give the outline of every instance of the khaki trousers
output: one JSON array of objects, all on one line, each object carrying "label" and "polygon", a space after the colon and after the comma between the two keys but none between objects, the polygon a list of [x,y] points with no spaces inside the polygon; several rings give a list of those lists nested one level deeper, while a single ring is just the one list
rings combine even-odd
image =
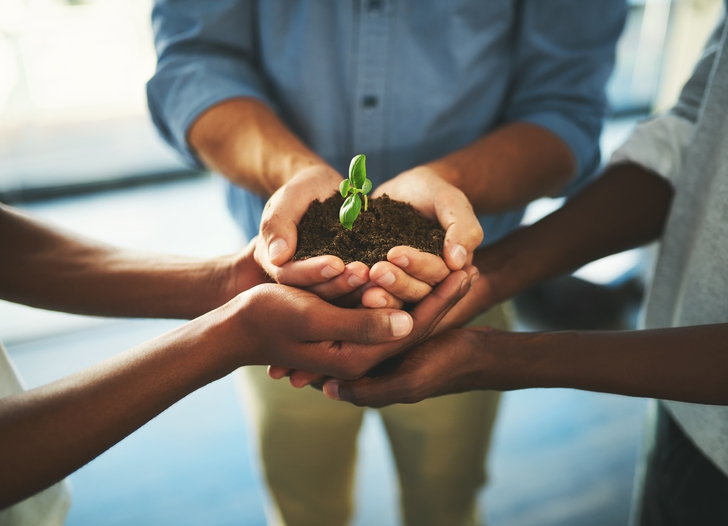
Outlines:
[{"label": "khaki trousers", "polygon": [[[331,400],[312,388],[294,389],[284,380],[270,380],[264,367],[247,367],[239,371],[242,396],[255,430],[262,466],[275,508],[268,523],[290,526],[343,526],[349,523],[353,510],[353,490],[357,437],[362,421],[364,409]],[[475,391],[429,399],[413,405],[395,405],[379,409],[392,449],[399,477],[404,521],[408,526],[478,526],[477,494],[486,480],[486,459],[500,393],[488,391]],[[472,321],[470,326],[490,326],[507,330],[511,328],[510,304],[498,305]]]}]

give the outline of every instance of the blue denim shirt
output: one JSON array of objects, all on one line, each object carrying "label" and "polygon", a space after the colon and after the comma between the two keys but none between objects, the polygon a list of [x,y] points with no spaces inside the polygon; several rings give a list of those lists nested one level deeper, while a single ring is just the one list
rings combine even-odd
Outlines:
[{"label": "blue denim shirt", "polygon": [[[566,142],[577,160],[579,175],[567,192],[592,173],[599,164],[598,140],[606,106],[605,85],[613,67],[616,42],[622,30],[627,9],[623,0],[156,0],[152,17],[159,59],[156,73],[148,85],[148,98],[153,120],[164,138],[192,163],[199,164],[186,139],[189,127],[203,111],[224,100],[237,97],[253,97],[266,103],[309,146],[343,175],[354,154],[366,153],[369,177],[375,186],[405,170],[440,157],[466,145],[503,124],[516,121],[529,122],[547,128]],[[257,233],[265,199],[229,184],[228,201],[232,213],[248,238]],[[494,241],[520,224],[522,209],[508,213],[481,217],[486,243]]]}]

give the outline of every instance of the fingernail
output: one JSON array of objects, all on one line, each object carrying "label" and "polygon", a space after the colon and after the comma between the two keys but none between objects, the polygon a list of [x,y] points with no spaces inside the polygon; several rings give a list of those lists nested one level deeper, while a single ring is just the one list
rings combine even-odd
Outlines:
[{"label": "fingernail", "polygon": [[340,400],[339,395],[339,381],[330,381],[325,384],[325,391],[327,396],[332,399],[336,400]]},{"label": "fingernail", "polygon": [[406,313],[402,312],[396,312],[390,315],[393,336],[398,337],[402,337],[406,335],[410,332],[412,323],[411,318]]},{"label": "fingernail", "polygon": [[471,286],[480,278],[479,272],[476,271],[474,275],[471,278],[471,282],[470,280]]},{"label": "fingernail", "polygon": [[329,279],[330,279],[340,274],[338,273],[341,273],[334,268],[328,265],[322,269],[321,274],[324,278]]},{"label": "fingernail", "polygon": [[348,278],[347,282],[350,286],[355,287],[362,285],[366,282],[366,280],[356,275],[352,275]]},{"label": "fingernail", "polygon": [[288,243],[283,239],[279,238],[272,242],[269,246],[269,257],[271,260],[276,258],[280,254],[288,248]]},{"label": "fingernail", "polygon": [[392,259],[391,262],[395,264],[401,268],[406,268],[409,264],[409,258],[403,255],[397,258]]},{"label": "fingernail", "polygon": [[449,250],[450,255],[453,261],[458,268],[462,268],[466,261],[467,255],[467,251],[462,245],[458,244],[454,244]]},{"label": "fingernail", "polygon": [[395,278],[394,274],[390,271],[389,271],[375,281],[382,286],[388,286],[394,283],[395,282]]},{"label": "fingernail", "polygon": [[385,298],[380,298],[378,302],[371,307],[374,308],[380,308],[385,307],[387,303]]},{"label": "fingernail", "polygon": [[470,284],[469,280],[466,279],[462,281],[460,290],[461,292]]}]

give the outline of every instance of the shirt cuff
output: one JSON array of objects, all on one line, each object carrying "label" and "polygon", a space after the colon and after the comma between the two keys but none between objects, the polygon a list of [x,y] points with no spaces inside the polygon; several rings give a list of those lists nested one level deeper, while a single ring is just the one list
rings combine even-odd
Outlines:
[{"label": "shirt cuff", "polygon": [[636,164],[669,180],[674,181],[676,176],[681,172],[684,151],[692,139],[695,124],[687,119],[667,113],[639,123],[626,142],[615,151],[607,164],[607,168],[617,164],[628,163]]},{"label": "shirt cuff", "polygon": [[599,145],[598,139],[601,131],[601,125],[598,118],[594,123],[579,123],[556,112],[544,112],[525,116],[517,119],[522,122],[528,122],[547,129],[563,140],[570,149],[576,161],[576,177],[563,191],[563,195],[570,195],[576,190],[598,169],[600,160]]},{"label": "shirt cuff", "polygon": [[252,68],[242,67],[239,61],[230,61],[226,59],[218,59],[207,57],[184,57],[167,61],[159,65],[157,71],[147,85],[148,102],[153,120],[163,138],[189,162],[201,168],[203,166],[187,142],[188,131],[197,118],[209,108],[226,100],[247,97],[254,98],[274,108],[272,103],[267,96],[259,78]]}]

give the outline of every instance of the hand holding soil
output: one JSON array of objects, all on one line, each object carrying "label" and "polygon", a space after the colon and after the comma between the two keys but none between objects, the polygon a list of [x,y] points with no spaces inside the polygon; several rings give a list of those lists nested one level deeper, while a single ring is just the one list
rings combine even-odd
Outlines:
[{"label": "hand holding soil", "polygon": [[423,297],[452,270],[458,269],[471,260],[473,252],[482,240],[483,232],[470,204],[464,193],[446,181],[432,167],[420,166],[407,171],[384,183],[373,192],[373,199],[386,194],[391,198],[407,202],[425,217],[439,223],[446,232],[441,254],[443,259],[433,257],[426,253],[417,254],[401,246],[388,253],[388,262],[375,265],[370,272],[370,281],[378,286],[366,291],[361,301],[367,307],[399,306],[399,300],[413,302]]},{"label": "hand holding soil", "polygon": [[292,179],[273,194],[266,205],[261,221],[261,230],[256,248],[256,258],[267,273],[278,283],[304,288],[324,284],[328,287],[315,292],[326,300],[356,289],[368,280],[368,268],[361,264],[346,266],[340,258],[328,255],[295,262],[290,261],[296,250],[297,240],[297,225],[312,200],[326,198],[337,190],[342,178],[336,171],[325,165],[315,165],[300,171]]}]

